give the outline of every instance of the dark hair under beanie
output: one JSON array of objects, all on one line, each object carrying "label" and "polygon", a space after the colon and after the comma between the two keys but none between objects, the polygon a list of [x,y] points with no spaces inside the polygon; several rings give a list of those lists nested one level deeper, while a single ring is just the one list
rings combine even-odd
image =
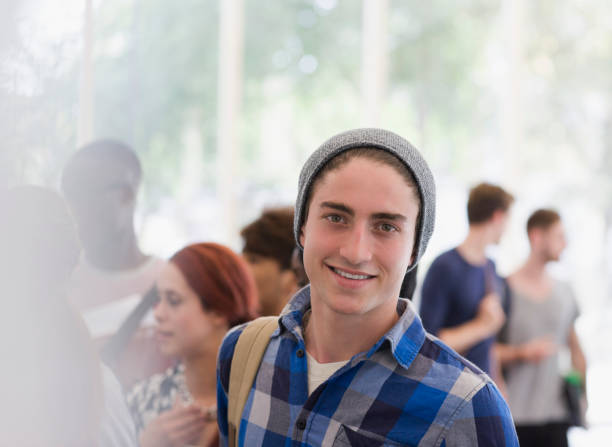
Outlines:
[{"label": "dark hair under beanie", "polygon": [[435,185],[433,176],[426,162],[417,149],[406,140],[395,133],[383,129],[365,128],[351,130],[332,137],[322,144],[309,158],[304,165],[300,173],[294,220],[294,235],[298,246],[303,249],[299,241],[300,230],[303,224],[309,192],[316,178],[326,164],[332,159],[344,151],[359,148],[370,148],[383,150],[392,154],[402,161],[414,177],[421,201],[420,222],[417,226],[418,232],[415,236],[415,245],[418,249],[414,261],[407,269],[412,270],[424,253],[433,231],[435,218]]}]

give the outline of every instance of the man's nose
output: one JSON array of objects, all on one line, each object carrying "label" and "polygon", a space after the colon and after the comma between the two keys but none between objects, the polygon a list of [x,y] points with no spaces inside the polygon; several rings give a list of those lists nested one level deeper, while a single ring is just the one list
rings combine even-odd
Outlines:
[{"label": "man's nose", "polygon": [[359,224],[352,227],[342,243],[340,250],[340,254],[348,262],[353,265],[357,265],[371,260],[372,254],[370,235],[366,224]]}]

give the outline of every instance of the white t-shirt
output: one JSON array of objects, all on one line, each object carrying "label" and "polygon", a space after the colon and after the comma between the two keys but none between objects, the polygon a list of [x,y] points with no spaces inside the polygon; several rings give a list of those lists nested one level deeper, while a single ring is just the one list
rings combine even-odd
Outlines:
[{"label": "white t-shirt", "polygon": [[[78,308],[97,347],[102,347],[117,331],[140,302],[147,291],[153,286],[166,261],[155,257],[150,257],[136,269],[114,272],[103,271],[94,267],[83,259],[73,274],[69,296],[72,303]],[[113,370],[122,384],[127,387],[139,380],[166,369],[174,360],[161,352],[154,338],[154,319],[152,309],[150,309],[141,321],[139,327],[124,347]]]},{"label": "white t-shirt", "polygon": [[[94,339],[98,339],[114,333],[140,301],[142,297],[154,284],[166,261],[152,256],[136,269],[114,272],[104,271],[94,267],[83,258],[73,274],[69,294],[69,299],[80,311]],[[143,321],[143,326],[150,326],[153,321],[151,315]]]},{"label": "white t-shirt", "polygon": [[308,384],[308,394],[310,395],[314,390],[348,362],[348,360],[338,362],[320,363],[306,351],[307,356]]},{"label": "white t-shirt", "polygon": [[99,439],[99,443],[100,447],[138,447],[134,425],[121,387],[117,379],[111,371],[106,365],[102,364],[102,378],[104,393],[104,410],[102,416]]},{"label": "white t-shirt", "polygon": [[521,425],[543,424],[553,422],[562,422],[568,419],[568,411],[563,399],[562,380],[559,360],[562,352],[569,350],[568,341],[570,332],[578,315],[578,309],[572,289],[565,283],[555,280],[550,295],[545,299],[533,299],[511,288],[511,311],[507,323],[507,327],[500,337],[503,342],[513,345],[519,345],[540,337],[550,337],[560,350],[536,363],[526,362],[516,362],[506,368],[505,375],[508,394],[508,401],[515,423]]}]

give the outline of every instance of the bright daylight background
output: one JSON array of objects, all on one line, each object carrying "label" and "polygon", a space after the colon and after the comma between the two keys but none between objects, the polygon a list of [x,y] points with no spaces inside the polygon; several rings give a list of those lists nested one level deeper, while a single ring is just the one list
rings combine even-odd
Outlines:
[{"label": "bright daylight background", "polygon": [[161,0],[0,0],[0,187],[32,182],[57,187],[62,166],[79,145],[95,137],[116,137],[132,145],[140,155],[145,171],[138,218],[138,232],[145,250],[165,257],[193,240],[216,240],[240,249],[238,230],[268,205],[289,204],[294,200],[299,169],[309,153],[328,137],[345,129],[367,125],[386,127],[408,138],[423,151],[435,174],[439,193],[438,220],[434,237],[420,271],[421,277],[435,254],[459,242],[466,232],[465,204],[468,187],[481,180],[495,181],[512,191],[517,199],[507,236],[493,254],[502,273],[510,273],[528,252],[523,228],[526,217],[535,207],[554,206],[562,212],[571,244],[554,272],[572,282],[583,310],[578,329],[589,360],[589,431],[573,430],[572,446],[604,446],[612,435],[612,348],[612,198],[612,9],[606,0],[463,0],[459,1],[377,0],[184,0],[173,2]]}]

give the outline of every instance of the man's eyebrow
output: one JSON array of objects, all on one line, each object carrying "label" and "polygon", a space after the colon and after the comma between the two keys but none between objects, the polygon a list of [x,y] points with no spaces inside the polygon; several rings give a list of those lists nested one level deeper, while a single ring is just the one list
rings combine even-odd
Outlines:
[{"label": "man's eyebrow", "polygon": [[402,222],[407,220],[406,216],[399,214],[380,212],[382,213],[376,213],[371,216],[375,219],[381,219],[395,221],[400,221]]},{"label": "man's eyebrow", "polygon": [[355,214],[353,210],[347,206],[341,203],[327,201],[320,203],[320,208],[330,208],[339,211],[343,212],[351,216],[354,216]]},{"label": "man's eyebrow", "polygon": [[[320,208],[329,208],[343,212],[353,217],[355,214],[354,210],[344,204],[335,202],[325,201],[320,204]],[[407,220],[406,216],[397,213],[379,212],[373,214],[372,217],[374,219],[381,219],[394,221],[403,222]]]}]

